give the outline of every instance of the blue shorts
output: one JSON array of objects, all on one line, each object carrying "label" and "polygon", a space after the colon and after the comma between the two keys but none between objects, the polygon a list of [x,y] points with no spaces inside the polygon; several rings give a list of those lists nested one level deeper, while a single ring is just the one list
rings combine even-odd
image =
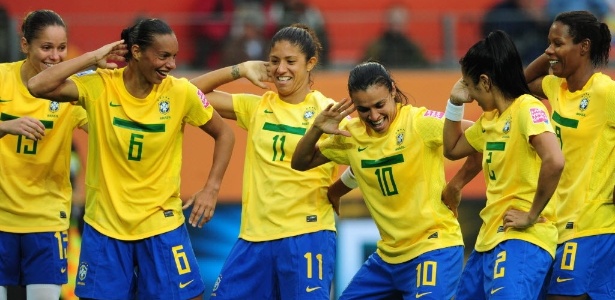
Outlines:
[{"label": "blue shorts", "polygon": [[61,285],[67,283],[68,279],[67,274],[67,256],[68,234],[66,230],[58,232],[22,233],[16,233],[0,232],[0,286],[17,285],[42,284],[48,284]]},{"label": "blue shorts", "polygon": [[100,233],[86,223],[84,227],[80,260],[77,276],[75,294],[81,298],[108,299],[190,299],[200,295],[204,292],[205,287],[200,275],[198,264],[191,245],[186,227],[182,225],[174,230],[141,240],[131,241],[124,241],[111,238]]},{"label": "blue shorts", "polygon": [[220,274],[214,286],[210,299],[214,300],[227,299],[316,299],[330,300],[331,287],[335,266],[336,244],[336,232],[325,230],[271,241],[259,242],[250,242],[240,239],[234,245],[223,266]]},{"label": "blue shorts", "polygon": [[553,267],[548,290],[548,295],[555,295],[576,296],[586,294],[592,299],[615,299],[615,234],[604,234],[573,239],[559,245],[557,249],[555,261]]},{"label": "blue shorts", "polygon": [[462,246],[454,246],[427,252],[409,261],[398,264],[385,263],[377,253],[372,254],[355,275],[340,297],[339,300],[360,299],[414,299],[418,298],[422,300],[429,299],[452,299],[454,291],[462,272],[464,255]]},{"label": "blue shorts", "polygon": [[545,284],[545,280],[553,260],[550,254],[540,247],[526,241],[513,239],[502,242],[490,251],[482,252],[473,251],[468,259],[458,286],[455,300],[508,299],[512,300],[525,299],[538,299]]}]

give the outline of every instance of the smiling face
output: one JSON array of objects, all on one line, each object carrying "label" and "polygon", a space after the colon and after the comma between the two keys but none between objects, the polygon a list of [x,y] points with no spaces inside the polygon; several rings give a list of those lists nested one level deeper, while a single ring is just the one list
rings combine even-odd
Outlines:
[{"label": "smiling face", "polygon": [[309,72],[315,67],[317,60],[315,57],[307,58],[305,54],[301,51],[300,47],[285,40],[280,40],[273,45],[270,51],[269,58],[269,68],[268,72],[273,76],[274,83],[281,98],[287,98],[299,93],[304,93],[309,92]]},{"label": "smiling face", "polygon": [[57,25],[52,25],[44,28],[29,42],[24,38],[21,39],[21,49],[26,55],[26,67],[33,69],[36,75],[37,74],[45,69],[61,62],[67,57],[67,35],[65,27]]},{"label": "smiling face", "polygon": [[137,66],[142,76],[151,84],[159,84],[168,76],[169,72],[176,68],[176,58],[178,51],[178,42],[176,36],[173,34],[155,34],[151,45],[144,49],[141,48],[137,45],[133,45],[133,56]]},{"label": "smiling face", "polygon": [[394,121],[397,114],[397,106],[394,97],[395,90],[391,91],[385,86],[381,84],[375,84],[370,86],[365,90],[359,90],[354,92],[350,95],[358,113],[359,118],[362,120],[367,127],[378,133],[385,133],[389,128],[392,122]]},{"label": "smiling face", "polygon": [[[584,50],[584,47],[589,47],[589,43],[586,39],[577,44],[574,43],[573,38],[569,33],[569,26],[557,21],[551,25],[548,36],[549,45],[545,52],[549,58],[553,75],[563,78],[569,78],[575,71],[579,69],[583,59],[590,60],[589,53],[589,49]],[[586,53],[584,57],[582,51]]]}]

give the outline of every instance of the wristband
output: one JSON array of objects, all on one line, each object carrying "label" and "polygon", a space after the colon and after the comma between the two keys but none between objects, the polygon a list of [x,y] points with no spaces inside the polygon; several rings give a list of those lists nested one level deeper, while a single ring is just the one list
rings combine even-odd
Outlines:
[{"label": "wristband", "polygon": [[343,173],[340,177],[340,180],[348,187],[352,189],[354,189],[358,187],[358,183],[353,173],[352,172],[350,167],[348,167]]},{"label": "wristband", "polygon": [[445,112],[445,118],[452,121],[458,122],[462,120],[463,119],[464,109],[464,104],[460,105],[455,105],[448,99],[447,104]]}]

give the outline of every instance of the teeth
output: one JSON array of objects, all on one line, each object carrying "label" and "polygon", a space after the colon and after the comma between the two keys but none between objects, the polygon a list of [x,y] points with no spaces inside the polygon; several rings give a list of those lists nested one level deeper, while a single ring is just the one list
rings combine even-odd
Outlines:
[{"label": "teeth", "polygon": [[285,76],[281,77],[278,77],[278,80],[281,81],[287,81],[291,79],[291,77]]},{"label": "teeth", "polygon": [[380,119],[379,121],[375,122],[372,121],[372,124],[377,126],[378,125],[382,124],[384,121],[384,119]]},{"label": "teeth", "polygon": [[556,65],[554,64],[558,63],[558,60],[550,60],[549,62],[551,66]]}]

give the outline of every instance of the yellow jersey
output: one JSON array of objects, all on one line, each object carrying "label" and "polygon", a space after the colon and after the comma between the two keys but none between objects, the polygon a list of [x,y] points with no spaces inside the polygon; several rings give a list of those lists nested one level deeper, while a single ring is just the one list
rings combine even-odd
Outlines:
[{"label": "yellow jersey", "polygon": [[138,240],[173,230],[184,223],[180,193],[180,175],[182,159],[182,146],[185,124],[200,126],[212,119],[213,111],[203,93],[187,80],[170,76],[154,86],[149,95],[144,99],[135,98],[126,90],[122,76],[125,68],[111,70],[99,69],[95,72],[87,72],[71,76],[71,80],[77,85],[79,92],[78,102],[86,109],[89,121],[88,155],[86,173],[86,203],[84,220],[102,234],[121,240]]},{"label": "yellow jersey", "polygon": [[16,233],[48,232],[68,230],[71,210],[72,187],[70,181],[70,169],[71,147],[74,128],[87,124],[86,114],[83,108],[67,103],[61,103],[33,97],[22,82],[20,70],[25,61],[0,64],[0,123],[27,116],[40,120],[45,125],[45,135],[42,140],[35,141],[21,135],[5,135],[0,141],[0,231]]},{"label": "yellow jersey", "polygon": [[442,145],[444,114],[421,107],[406,106],[397,105],[398,113],[386,133],[367,132],[365,124],[358,118],[354,118],[343,128],[351,133],[351,137],[336,135],[318,144],[320,151],[328,158],[340,164],[350,165],[357,180],[367,206],[382,238],[377,243],[377,252],[384,261],[394,264],[403,263],[429,251],[463,244],[460,226],[454,215],[441,200],[441,194],[445,185],[444,161]]},{"label": "yellow jersey", "polygon": [[292,169],[290,163],[297,144],[311,125],[315,117],[330,104],[335,102],[316,91],[311,91],[301,103],[291,104],[281,100],[277,94],[270,91],[261,96],[246,94],[233,94],[233,104],[239,126],[247,131],[247,145],[244,165],[240,238],[254,242],[267,241],[325,230],[335,231],[334,211],[327,197],[327,190],[337,176],[338,166],[330,162],[308,171],[303,172]]},{"label": "yellow jersey", "polygon": [[546,107],[537,99],[529,95],[523,95],[518,98],[500,115],[497,110],[483,113],[476,123],[469,128],[464,133],[469,143],[478,151],[483,153],[483,173],[485,178],[487,194],[487,200],[485,208],[481,210],[480,215],[483,221],[475,246],[476,251],[483,252],[490,250],[503,241],[512,239],[523,240],[539,246],[554,256],[557,239],[557,230],[555,226],[555,203],[550,200],[540,215],[548,221],[541,223],[537,223],[527,229],[520,229],[510,228],[504,231],[503,226],[503,217],[506,211],[511,208],[527,212],[531,208],[536,191],[541,164],[540,158],[530,143],[530,137],[546,132],[553,132]]},{"label": "yellow jersey", "polygon": [[613,203],[615,180],[615,83],[609,76],[597,72],[589,80],[582,89],[573,93],[569,92],[566,80],[555,76],[546,76],[541,84],[552,108],[551,117],[556,134],[559,139],[565,160],[565,166],[554,198],[557,202],[557,223],[559,234],[559,244],[575,238],[600,234],[615,233],[615,207]]}]

